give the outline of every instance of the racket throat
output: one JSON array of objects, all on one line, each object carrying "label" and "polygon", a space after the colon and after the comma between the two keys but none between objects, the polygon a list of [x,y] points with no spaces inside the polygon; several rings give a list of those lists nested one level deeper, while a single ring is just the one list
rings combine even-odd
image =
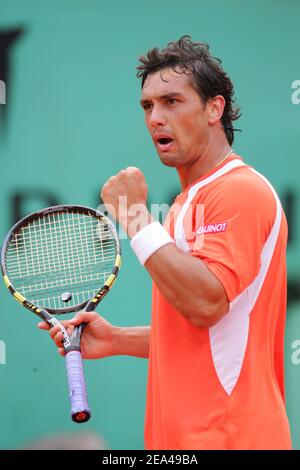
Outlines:
[{"label": "racket throat", "polygon": [[81,324],[79,327],[75,327],[74,331],[72,335],[67,337],[66,339],[65,335],[63,341],[65,353],[67,354],[71,351],[81,351],[80,344],[83,326]]},{"label": "racket throat", "polygon": [[[46,314],[44,320],[45,318],[47,322],[51,327],[58,326],[59,326],[60,330],[63,335],[63,339],[62,341],[64,348],[65,352],[71,345],[72,347],[71,339],[68,334],[67,331],[61,323],[55,318],[47,312],[45,312]],[[77,346],[77,345],[78,344],[74,345]]]}]

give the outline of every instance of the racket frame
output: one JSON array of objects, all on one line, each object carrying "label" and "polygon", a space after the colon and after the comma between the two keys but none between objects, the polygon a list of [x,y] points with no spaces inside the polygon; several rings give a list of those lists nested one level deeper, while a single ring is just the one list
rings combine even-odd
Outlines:
[{"label": "racket frame", "polygon": [[[75,312],[84,309],[91,301],[91,308],[86,311],[94,310],[99,303],[110,289],[115,281],[122,263],[120,242],[115,228],[110,219],[101,212],[86,206],[70,205],[58,205],[45,208],[32,213],[26,216],[16,223],[7,234],[2,245],[1,252],[1,268],[5,285],[14,297],[18,301],[25,307],[34,313],[40,316],[42,310],[54,315]],[[8,277],[5,262],[5,255],[7,247],[15,232],[32,220],[38,219],[39,217],[59,212],[67,212],[71,210],[79,211],[88,215],[92,214],[95,217],[104,222],[108,225],[115,237],[117,255],[115,260],[115,264],[111,273],[111,274],[93,298],[89,300],[68,308],[68,307],[61,309],[44,308],[37,306],[30,302],[19,292],[15,289]]]},{"label": "racket frame", "polygon": [[[70,385],[70,373],[68,363],[71,359],[67,355],[74,350],[80,353],[80,341],[84,323],[74,328],[74,333],[70,336],[63,325],[54,315],[65,314],[82,310],[89,311],[93,311],[99,303],[109,291],[113,285],[119,272],[122,260],[120,242],[114,225],[109,218],[99,211],[86,206],[72,205],[58,205],[45,208],[32,213],[24,217],[13,226],[7,234],[2,245],[1,252],[1,268],[5,285],[16,300],[23,306],[35,314],[52,327],[58,325],[64,337],[63,341],[67,364],[68,378],[71,402],[72,402],[72,385]],[[72,210],[96,217],[97,218],[108,225],[113,234],[116,245],[116,255],[114,265],[111,273],[104,283],[92,298],[79,304],[61,309],[44,308],[34,304],[26,299],[22,294],[15,289],[8,276],[6,265],[6,251],[8,246],[16,231],[25,226],[32,221],[44,216],[56,213],[73,211]],[[76,422],[84,422],[88,420],[90,416],[90,411],[87,404],[87,409],[83,411],[72,414],[72,419]],[[83,386],[86,395],[83,372],[82,370]],[[79,362],[78,357],[75,361]]]}]

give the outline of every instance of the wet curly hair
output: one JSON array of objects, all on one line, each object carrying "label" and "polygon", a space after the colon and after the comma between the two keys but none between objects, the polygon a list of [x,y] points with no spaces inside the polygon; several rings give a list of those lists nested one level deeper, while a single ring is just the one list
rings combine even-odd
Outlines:
[{"label": "wet curly hair", "polygon": [[174,71],[190,75],[192,83],[204,104],[210,99],[218,95],[222,95],[225,100],[225,105],[221,121],[230,146],[234,140],[234,131],[240,131],[231,124],[241,116],[240,109],[235,106],[233,83],[221,66],[221,60],[212,56],[209,51],[209,44],[198,42],[192,42],[190,35],[184,35],[178,40],[170,43],[163,49],[154,48],[150,50],[144,55],[139,57],[140,65],[137,66],[137,77],[141,79],[141,85],[143,89],[146,78],[151,74],[160,70],[171,67]]}]

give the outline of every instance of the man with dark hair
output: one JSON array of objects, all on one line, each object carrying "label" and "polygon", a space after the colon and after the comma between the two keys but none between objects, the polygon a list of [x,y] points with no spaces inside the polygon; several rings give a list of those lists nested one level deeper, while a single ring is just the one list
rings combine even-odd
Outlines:
[{"label": "man with dark hair", "polygon": [[[161,161],[177,170],[182,188],[163,226],[152,218],[146,207],[147,189],[145,178],[139,169],[130,167],[109,179],[102,189],[102,199],[132,240],[131,245],[142,265],[146,267],[153,281],[153,305],[151,327],[119,328],[111,325],[96,313],[81,312],[66,324],[67,328],[86,322],[82,343],[83,358],[95,358],[124,354],[149,358],[145,438],[147,449],[291,449],[289,426],[284,405],[284,374],[283,353],[286,301],[286,277],[285,256],[287,232],[286,220],[276,192],[267,180],[244,162],[231,148],[234,137],[233,121],[239,117],[239,110],[234,107],[232,82],[220,66],[220,61],[212,57],[206,44],[192,42],[188,35],[160,50],[155,48],[139,59],[138,75],[142,80],[141,104],[145,113],[145,121]],[[63,355],[62,335],[55,326],[50,333]],[[119,196],[127,196],[127,207],[119,206]]]},{"label": "man with dark hair", "polygon": [[177,41],[169,44],[168,47],[162,50],[155,48],[149,51],[146,56],[141,56],[139,60],[141,63],[137,68],[138,72],[137,75],[141,80],[143,88],[148,75],[169,67],[178,72],[188,74],[194,87],[204,104],[210,99],[218,95],[224,96],[225,104],[221,120],[227,138],[230,145],[232,145],[234,138],[232,125],[232,121],[237,120],[240,116],[239,109],[234,107],[233,94],[234,94],[232,82],[220,65],[221,61],[211,56],[209,52],[209,46],[204,43],[193,43],[188,36],[184,36]]}]

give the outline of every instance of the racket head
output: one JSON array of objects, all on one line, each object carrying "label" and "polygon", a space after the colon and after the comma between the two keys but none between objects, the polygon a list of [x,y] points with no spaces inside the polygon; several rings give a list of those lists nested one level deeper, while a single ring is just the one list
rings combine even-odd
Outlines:
[{"label": "racket head", "polygon": [[84,309],[93,310],[114,284],[121,265],[121,251],[119,239],[114,225],[109,218],[99,211],[85,206],[71,205],[60,205],[46,208],[30,214],[22,219],[13,226],[6,236],[1,249],[1,267],[5,284],[13,296],[23,305],[41,317],[43,312],[48,312],[53,315],[73,312]]}]

